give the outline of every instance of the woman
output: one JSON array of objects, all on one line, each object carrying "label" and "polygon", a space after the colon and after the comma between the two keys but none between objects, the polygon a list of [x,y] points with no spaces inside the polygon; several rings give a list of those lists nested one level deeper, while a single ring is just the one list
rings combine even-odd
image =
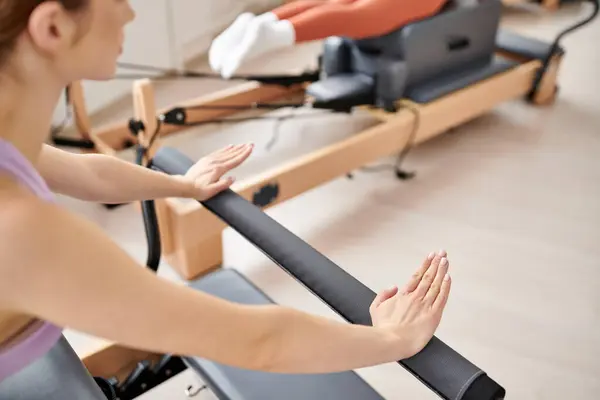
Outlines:
[{"label": "woman", "polygon": [[54,203],[51,191],[90,201],[118,203],[175,196],[204,200],[229,187],[233,181],[222,177],[251,155],[251,145],[231,146],[201,159],[185,176],[172,177],[105,156],[71,154],[44,145],[54,110],[64,86],[75,80],[111,78],[123,41],[123,28],[135,16],[126,0],[0,0],[0,199],[0,383],[46,353],[60,337],[62,327],[68,327],[129,346],[150,351],[198,356],[245,369],[290,373],[323,373],[366,367],[409,357],[420,351],[431,338],[439,323],[451,288],[445,251],[429,255],[402,290],[395,287],[381,292],[371,306],[373,326],[357,326],[340,323],[279,306],[252,306],[235,304],[162,279],[138,264],[92,224]]},{"label": "woman", "polygon": [[357,39],[384,35],[414,21],[431,16],[439,12],[448,0],[297,0],[288,3],[272,11],[256,16],[250,13],[242,13],[228,29],[215,39],[209,52],[209,61],[212,69],[228,79],[234,74],[243,63],[266,53],[291,47],[296,44],[324,39],[333,36],[342,36]]}]

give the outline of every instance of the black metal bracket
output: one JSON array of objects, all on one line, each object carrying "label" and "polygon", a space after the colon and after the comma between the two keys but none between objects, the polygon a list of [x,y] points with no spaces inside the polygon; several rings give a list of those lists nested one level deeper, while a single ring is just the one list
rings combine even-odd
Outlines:
[{"label": "black metal bracket", "polygon": [[262,187],[253,194],[253,201],[252,199],[253,204],[259,207],[265,207],[271,204],[278,198],[279,194],[279,183],[270,183],[272,184],[267,184]]},{"label": "black metal bracket", "polygon": [[116,377],[107,380],[103,378],[95,377],[94,379],[108,400],[132,400],[144,394],[182,372],[188,368],[181,358],[173,355],[164,355],[154,366],[147,360],[139,362],[131,373],[120,383]]},{"label": "black metal bracket", "polygon": [[298,75],[280,75],[258,76],[253,76],[253,75],[245,77],[247,80],[259,82],[263,84],[276,85],[286,87],[292,86],[305,83],[312,83],[318,81],[320,78],[320,71],[309,71]]},{"label": "black metal bracket", "polygon": [[131,118],[128,122],[128,128],[129,130],[133,135],[137,137],[141,131],[145,130],[145,126],[142,121]]},{"label": "black metal bracket", "polygon": [[86,139],[74,139],[52,135],[51,138],[53,144],[57,146],[75,148],[92,150],[96,148],[94,142],[90,140]]},{"label": "black metal bracket", "polygon": [[184,126],[187,122],[187,112],[185,108],[181,107],[175,107],[167,112],[160,117],[162,121],[167,124]]}]

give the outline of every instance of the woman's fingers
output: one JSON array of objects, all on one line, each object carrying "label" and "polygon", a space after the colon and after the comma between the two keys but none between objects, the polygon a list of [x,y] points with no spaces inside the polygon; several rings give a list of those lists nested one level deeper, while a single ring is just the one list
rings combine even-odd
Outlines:
[{"label": "woman's fingers", "polygon": [[215,157],[217,157],[232,151],[237,148],[244,145],[235,145],[231,144],[227,146],[216,151],[212,154]]},{"label": "woman's fingers", "polygon": [[220,165],[229,170],[235,168],[244,162],[251,154],[253,150],[253,145],[248,145],[237,150],[231,154],[228,158],[221,161]]},{"label": "woman's fingers", "polygon": [[216,153],[212,154],[213,163],[217,164],[221,164],[229,162],[232,159],[238,158],[240,154],[245,154],[252,151],[254,146],[251,144],[243,144],[241,145],[229,146]]},{"label": "woman's fingers", "polygon": [[395,286],[391,287],[393,288],[386,289],[380,292],[373,301],[370,308],[372,312],[374,310],[384,302],[395,296],[398,292],[398,288]]},{"label": "woman's fingers", "polygon": [[446,274],[442,281],[440,292],[434,302],[432,307],[434,311],[439,312],[443,311],[447,303],[449,296],[452,281],[450,275]]},{"label": "woman's fingers", "polygon": [[432,261],[436,254],[432,252],[424,261],[417,271],[416,270],[404,287],[402,291],[403,294],[409,294],[413,292],[417,287],[423,276],[429,267]]},{"label": "woman's fingers", "polygon": [[434,258],[429,267],[423,276],[413,293],[417,299],[423,299],[426,294],[429,290],[437,274],[438,269],[442,259],[446,258],[438,254]]},{"label": "woman's fingers", "polygon": [[406,295],[412,293],[417,287],[422,278],[430,266],[436,254],[433,251],[424,261],[418,270],[417,269],[403,288],[402,293]]},{"label": "woman's fingers", "polygon": [[448,260],[445,257],[441,259],[437,272],[437,273],[431,286],[425,295],[424,300],[425,305],[432,306],[435,301],[440,293],[444,278],[448,274],[449,264]]},{"label": "woman's fingers", "polygon": [[[204,159],[206,163],[205,168],[209,167],[216,172],[215,176],[215,180],[220,178],[226,173],[242,164],[251,154],[254,148],[254,146],[250,144],[244,145],[233,146],[230,148],[223,149],[222,151],[211,154]],[[210,171],[206,170],[200,173],[200,175],[204,175]]]}]

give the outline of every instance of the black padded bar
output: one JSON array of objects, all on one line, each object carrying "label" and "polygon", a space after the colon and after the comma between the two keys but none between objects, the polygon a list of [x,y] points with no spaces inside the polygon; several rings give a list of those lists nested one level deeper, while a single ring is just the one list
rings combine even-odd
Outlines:
[{"label": "black padded bar", "polygon": [[511,69],[519,64],[515,62],[498,56],[482,65],[465,66],[459,71],[448,72],[429,81],[407,88],[405,97],[418,103],[425,104],[436,100],[440,98],[498,75]]},{"label": "black padded bar", "polygon": [[[372,325],[368,309],[376,294],[345,271],[270,217],[261,210],[234,192],[230,188],[202,204],[253,244],[278,265],[301,283],[347,321],[355,324]],[[461,400],[473,398],[484,400],[498,400],[504,398],[505,390],[501,387],[481,370],[436,337],[433,337],[429,344],[418,354],[409,359],[397,361],[401,365],[442,398],[449,400]],[[183,175],[193,165],[193,161],[173,148],[163,147],[156,154],[153,160],[153,168],[172,175]],[[484,393],[494,393],[488,397],[478,395]]]}]

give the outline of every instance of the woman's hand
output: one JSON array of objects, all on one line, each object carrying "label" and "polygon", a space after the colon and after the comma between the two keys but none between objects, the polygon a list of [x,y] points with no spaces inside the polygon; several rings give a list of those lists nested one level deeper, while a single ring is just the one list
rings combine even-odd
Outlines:
[{"label": "woman's hand", "polygon": [[225,174],[242,164],[252,153],[254,147],[251,143],[241,145],[231,145],[207,155],[201,159],[185,174],[184,178],[191,186],[191,190],[186,196],[200,201],[204,201],[214,196],[230,187],[234,181],[233,177],[222,178]]},{"label": "woman's hand", "polygon": [[405,350],[404,358],[409,358],[421,351],[432,338],[440,322],[448,297],[451,285],[451,281],[448,271],[449,264],[444,251],[437,254],[432,253],[424,262],[401,291],[396,287],[380,292],[370,307],[374,327],[380,327],[395,334],[398,339],[399,347]]}]

